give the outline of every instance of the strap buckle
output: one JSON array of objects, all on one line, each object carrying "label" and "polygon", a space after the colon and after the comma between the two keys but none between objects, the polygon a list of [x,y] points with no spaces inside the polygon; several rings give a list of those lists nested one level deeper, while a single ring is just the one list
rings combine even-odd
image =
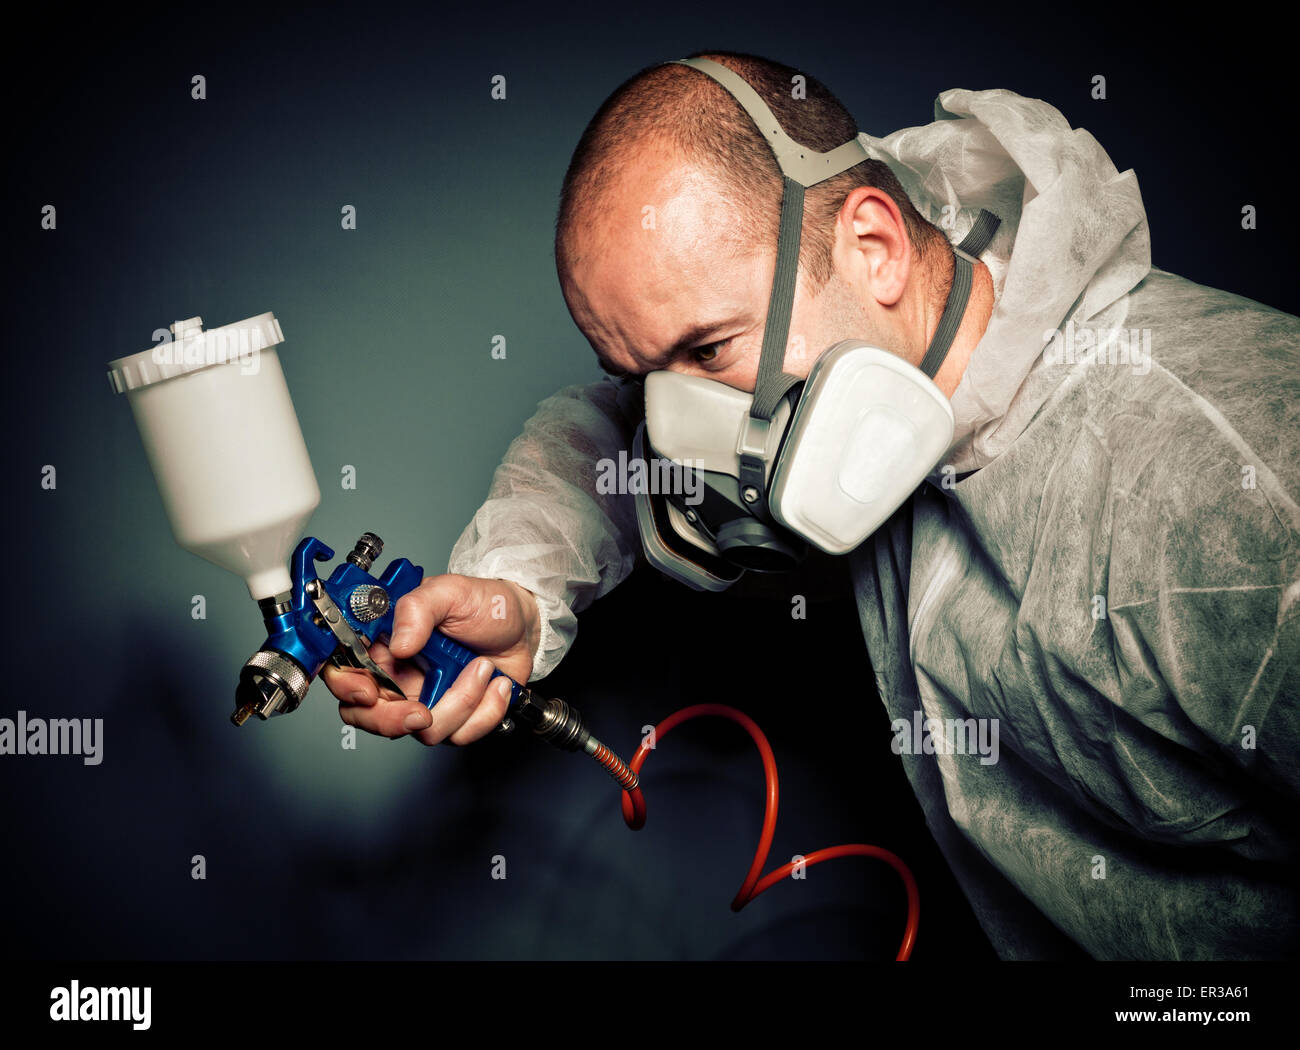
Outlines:
[{"label": "strap buckle", "polygon": [[771,420],[746,415],[739,434],[736,451],[741,458],[751,457],[766,461],[767,457],[767,444],[771,426]]}]

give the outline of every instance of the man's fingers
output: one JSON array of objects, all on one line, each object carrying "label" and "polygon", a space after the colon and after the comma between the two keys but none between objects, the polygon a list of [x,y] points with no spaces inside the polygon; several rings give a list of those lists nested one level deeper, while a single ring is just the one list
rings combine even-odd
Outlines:
[{"label": "man's fingers", "polygon": [[429,728],[419,734],[421,742],[431,745],[448,738],[467,722],[481,703],[489,680],[495,668],[490,659],[479,657],[468,665],[432,709],[433,721]]},{"label": "man's fingers", "polygon": [[390,645],[393,654],[401,658],[410,658],[427,642],[436,626],[441,623],[468,598],[467,579],[450,574],[426,579],[413,591],[399,599],[394,613],[394,625]]},{"label": "man's fingers", "polygon": [[371,733],[392,739],[418,732],[429,723],[429,711],[417,701],[386,701],[369,707],[357,705],[340,704],[340,717],[343,722]]},{"label": "man's fingers", "polygon": [[418,669],[404,665],[389,672],[404,691],[404,697],[395,696],[388,688],[379,688],[371,674],[365,670],[326,665],[320,677],[339,702],[342,722],[390,739],[413,733],[425,745],[434,745],[446,740],[460,747],[486,736],[498,726],[508,706],[511,682],[503,676],[493,679],[496,668],[490,658],[478,657],[465,668],[431,711],[417,700],[425,676]]},{"label": "man's fingers", "polygon": [[418,668],[408,664],[399,667],[385,644],[376,641],[369,648],[369,654],[378,666],[402,687],[403,696],[394,695],[391,690],[385,689],[381,692],[372,673],[364,668],[338,667],[331,663],[326,664],[320,674],[320,678],[332,694],[343,703],[372,705],[380,699],[396,700],[418,698],[423,685],[424,675]]},{"label": "man's fingers", "polygon": [[388,646],[384,642],[376,640],[370,644],[367,651],[371,659],[391,674],[395,661]]},{"label": "man's fingers", "polygon": [[332,694],[343,704],[375,705],[379,697],[375,682],[370,673],[359,669],[340,668],[328,663],[320,673],[320,678]]},{"label": "man's fingers", "polygon": [[459,729],[448,737],[448,742],[457,746],[463,746],[473,742],[493,732],[499,725],[506,712],[512,690],[512,683],[503,675],[490,682],[482,701],[474,712]]}]

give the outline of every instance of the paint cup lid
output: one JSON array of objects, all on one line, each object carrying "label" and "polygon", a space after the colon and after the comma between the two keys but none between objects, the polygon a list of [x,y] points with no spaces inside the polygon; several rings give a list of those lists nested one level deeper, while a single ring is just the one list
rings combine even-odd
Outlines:
[{"label": "paint cup lid", "polygon": [[173,337],[145,351],[110,361],[108,375],[112,388],[118,393],[141,388],[173,377],[232,362],[246,361],[255,354],[283,342],[283,335],[278,321],[270,311],[242,321],[204,331],[200,317],[178,321],[169,326]]}]

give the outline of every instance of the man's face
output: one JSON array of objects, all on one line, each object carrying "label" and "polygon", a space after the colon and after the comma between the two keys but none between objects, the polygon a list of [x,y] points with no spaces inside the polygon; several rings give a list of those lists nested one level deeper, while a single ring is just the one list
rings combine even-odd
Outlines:
[{"label": "man's face", "polygon": [[[750,393],[754,390],[775,263],[775,244],[756,245],[746,230],[737,229],[737,213],[724,198],[715,179],[701,169],[670,161],[654,162],[655,151],[648,151],[651,162],[629,173],[608,193],[606,209],[576,232],[576,262],[564,292],[575,321],[592,344],[607,372],[641,374],[658,369],[706,377]],[[797,284],[783,371],[805,379],[818,355],[833,343],[852,336],[878,341],[886,333],[837,270],[824,287],[812,293],[801,269]]]}]

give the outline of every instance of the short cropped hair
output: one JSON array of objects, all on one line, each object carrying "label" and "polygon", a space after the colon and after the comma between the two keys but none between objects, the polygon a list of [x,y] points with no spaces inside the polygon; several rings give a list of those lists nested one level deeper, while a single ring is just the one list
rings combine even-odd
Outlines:
[{"label": "short cropped hair", "polygon": [[[576,148],[564,178],[556,224],[555,257],[562,282],[572,272],[574,228],[599,214],[607,188],[642,155],[647,146],[674,146],[685,160],[706,170],[718,180],[738,219],[734,229],[718,231],[742,252],[766,241],[775,251],[783,183],[780,169],[765,138],[731,94],[708,75],[678,63],[648,67],[624,82],[606,99],[586,128]],[[778,62],[752,55],[706,50],[688,57],[709,57],[742,76],[770,108],[789,138],[820,153],[830,150],[855,137],[858,127],[847,109],[815,78]],[[869,159],[806,191],[799,263],[818,290],[831,276],[835,221],[847,195],[858,186],[872,186],[885,192],[898,206],[913,248],[925,260],[945,236],[919,214],[893,172],[882,162]]]}]

